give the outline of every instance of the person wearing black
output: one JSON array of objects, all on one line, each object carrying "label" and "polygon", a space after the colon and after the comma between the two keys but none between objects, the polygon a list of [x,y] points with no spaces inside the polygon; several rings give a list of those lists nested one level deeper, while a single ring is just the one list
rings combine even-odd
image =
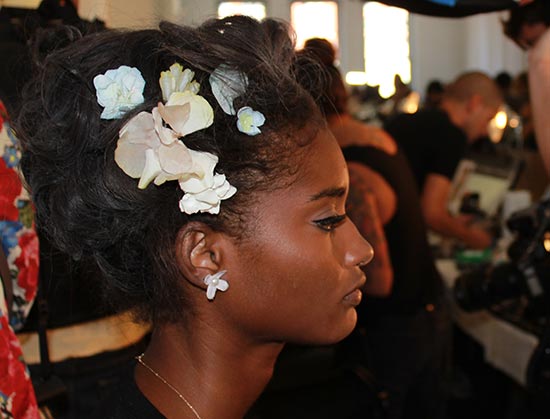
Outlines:
[{"label": "person wearing black", "polygon": [[502,103],[502,95],[494,80],[481,72],[469,72],[461,75],[446,88],[439,110],[422,110],[414,114],[400,114],[386,123],[385,128],[395,139],[403,149],[411,165],[420,193],[422,210],[427,226],[432,230],[444,237],[454,238],[469,248],[482,249],[489,247],[492,241],[491,235],[484,229],[472,224],[469,217],[457,217],[450,214],[447,208],[454,174],[459,162],[464,156],[467,145],[487,135],[488,124],[495,115]]}]

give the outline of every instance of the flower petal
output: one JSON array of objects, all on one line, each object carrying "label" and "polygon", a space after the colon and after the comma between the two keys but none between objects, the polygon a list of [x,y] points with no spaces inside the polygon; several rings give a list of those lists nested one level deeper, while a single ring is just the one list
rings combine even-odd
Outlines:
[{"label": "flower petal", "polygon": [[214,169],[218,161],[217,156],[206,152],[198,152],[194,150],[188,150],[191,154],[193,162],[193,167],[189,176],[187,176],[180,178],[179,183],[180,187],[184,192],[196,194],[214,186]]},{"label": "flower petal", "polygon": [[129,142],[135,144],[158,144],[158,140],[155,131],[155,125],[153,115],[147,112],[141,112],[135,116],[120,130],[119,134],[120,140]]},{"label": "flower petal", "polygon": [[194,77],[195,73],[189,69],[184,70],[180,63],[174,63],[168,71],[162,72],[159,81],[164,101],[167,102],[172,93],[188,90],[194,91],[194,93],[198,93],[198,87],[200,87],[197,81],[192,81]]},{"label": "flower petal", "polygon": [[208,299],[211,300],[212,300],[216,297],[215,296],[217,290],[216,286],[212,285],[208,285],[206,294]]},{"label": "flower petal", "polygon": [[195,199],[194,195],[190,194],[185,194],[179,202],[180,211],[190,215],[199,212],[209,212],[211,206],[206,204],[202,203]]},{"label": "flower petal", "polygon": [[161,167],[157,155],[153,149],[147,149],[145,152],[145,164],[138,186],[139,189],[145,189],[152,180],[161,172]]},{"label": "flower petal", "polygon": [[[163,118],[179,136],[184,136],[199,130],[205,129],[212,124],[214,119],[213,110],[209,103],[202,96],[194,94],[189,91],[173,93],[163,110],[159,109]],[[189,116],[185,120],[181,120],[173,115],[171,109],[166,109],[172,107],[181,108],[182,105],[189,105]],[[183,114],[185,110],[183,108],[176,111]]]},{"label": "flower petal", "polygon": [[253,125],[255,125],[257,127],[262,126],[265,122],[265,117],[261,112],[257,111],[253,111]]},{"label": "flower petal", "polygon": [[183,173],[189,172],[192,168],[193,162],[188,148],[181,142],[178,141],[169,146],[161,146],[158,151],[160,165],[163,171],[176,176],[169,180],[175,180]]},{"label": "flower petal", "polygon": [[130,120],[119,132],[119,138],[115,152],[115,161],[122,170],[128,175],[134,178],[140,178],[146,163],[145,151],[148,149],[154,149],[160,145],[157,135],[154,128],[153,118],[151,114],[146,112],[141,112]]},{"label": "flower petal", "polygon": [[[190,102],[189,102],[178,105],[165,106],[161,103],[158,104],[158,111],[164,121],[173,129],[177,136],[184,128],[186,124],[189,120],[191,113],[191,106]],[[178,135],[182,137],[182,134]]]},{"label": "flower petal", "polygon": [[216,288],[221,291],[226,291],[229,287],[229,286],[228,282],[222,279],[219,279],[218,282],[218,284]]},{"label": "flower petal", "polygon": [[210,75],[209,80],[211,87],[213,93],[223,111],[227,114],[232,115],[236,114],[233,103],[234,99],[244,94],[248,85],[248,79],[246,74],[227,65],[223,64],[215,69]]}]

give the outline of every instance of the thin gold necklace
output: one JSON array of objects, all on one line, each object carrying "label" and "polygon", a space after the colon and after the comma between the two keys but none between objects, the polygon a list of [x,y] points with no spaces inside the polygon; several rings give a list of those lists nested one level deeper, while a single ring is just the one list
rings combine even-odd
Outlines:
[{"label": "thin gold necklace", "polygon": [[185,397],[172,385],[157,372],[143,360],[144,353],[136,357],[137,361],[147,369],[153,374],[162,382],[174,392],[175,392],[180,399],[185,403],[194,414],[197,419],[202,419],[201,417],[195,409]]}]

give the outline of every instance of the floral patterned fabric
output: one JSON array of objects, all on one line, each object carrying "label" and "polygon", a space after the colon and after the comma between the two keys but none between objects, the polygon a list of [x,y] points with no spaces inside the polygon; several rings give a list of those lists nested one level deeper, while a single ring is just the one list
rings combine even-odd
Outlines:
[{"label": "floral patterned fabric", "polygon": [[12,278],[2,278],[2,282],[12,281],[13,289],[13,314],[8,322],[8,311],[3,287],[0,287],[0,418],[31,419],[40,417],[30,377],[23,359],[21,348],[13,329],[21,327],[30,309],[36,294],[37,287],[39,259],[38,252],[38,241],[33,220],[33,209],[16,170],[19,160],[19,152],[16,147],[16,141],[10,128],[4,105],[0,101],[0,235],[4,252]]},{"label": "floral patterned fabric", "polygon": [[38,277],[39,255],[38,239],[34,227],[33,209],[26,191],[23,187],[17,169],[20,157],[20,153],[16,146],[16,140],[10,127],[4,105],[0,101],[0,235],[4,252],[7,258],[9,267],[12,274],[13,294],[12,316],[10,318],[10,323],[14,330],[19,330],[28,314],[36,295]]},{"label": "floral patterned fabric", "polygon": [[[13,330],[8,323],[5,304],[0,304],[0,418],[5,419],[11,418],[18,419],[34,419],[40,417],[33,389],[28,370],[24,362],[20,345],[18,340]],[[5,303],[4,295],[0,288],[0,296],[2,299],[2,303]]]}]

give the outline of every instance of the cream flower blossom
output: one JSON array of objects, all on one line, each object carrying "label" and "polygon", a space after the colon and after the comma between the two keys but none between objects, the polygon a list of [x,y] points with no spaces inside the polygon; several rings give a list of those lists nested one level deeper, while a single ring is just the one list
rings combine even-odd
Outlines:
[{"label": "cream flower blossom", "polygon": [[100,117],[103,119],[119,119],[127,112],[144,102],[143,92],[145,85],[145,81],[137,68],[122,65],[118,68],[109,70],[104,74],[100,74],[95,77],[93,81],[98,102],[104,109]]},{"label": "cream flower blossom", "polygon": [[[207,128],[213,123],[214,117],[213,110],[209,103],[201,96],[188,91],[176,92],[171,95],[166,105],[159,104],[159,110],[165,122],[170,125],[179,137],[184,136],[196,131]],[[181,116],[183,112],[189,112],[186,117]]]},{"label": "cream flower blossom", "polygon": [[194,174],[190,176],[181,178],[179,181],[180,188],[186,193],[180,201],[180,210],[188,214],[200,212],[207,212],[213,214],[218,214],[220,209],[220,202],[233,196],[236,192],[236,188],[229,184],[224,175],[213,172],[218,160],[217,156],[203,151],[200,156],[196,156],[194,160],[198,167],[200,165],[204,176]]},{"label": "cream flower blossom", "polygon": [[238,130],[250,136],[260,135],[261,131],[258,127],[263,125],[265,121],[265,117],[262,113],[258,111],[254,111],[251,107],[246,106],[238,110],[237,117],[238,117],[237,124]]},{"label": "cream flower blossom", "polygon": [[[219,213],[221,200],[231,198],[236,192],[236,188],[230,185],[225,176],[214,172],[219,157],[212,154],[189,149],[181,139],[187,135],[210,126],[213,122],[213,111],[209,103],[193,90],[192,72],[180,71],[181,67],[171,66],[171,76],[166,75],[160,79],[161,87],[164,79],[165,87],[162,92],[170,93],[167,102],[158,104],[151,112],[142,112],[135,116],[120,130],[115,155],[115,161],[124,172],[131,177],[139,179],[138,188],[145,189],[152,181],[156,185],[160,185],[167,181],[178,180],[184,195],[180,202],[180,211],[190,214],[200,212]],[[183,91],[171,91],[182,87]]]},{"label": "cream flower blossom", "polygon": [[179,92],[189,91],[195,94],[199,93],[200,85],[197,81],[193,80],[195,73],[189,69],[185,69],[178,63],[174,63],[168,71],[161,72],[161,75],[159,80],[164,102],[168,101],[172,93]]},{"label": "cream flower blossom", "polygon": [[181,141],[163,142],[158,132],[167,129],[162,126],[162,118],[155,118],[151,113],[141,112],[129,121],[122,129],[119,134],[119,138],[115,152],[115,160],[121,169],[131,177],[140,179],[138,185],[139,189],[145,189],[152,180],[157,186],[168,180],[177,180],[181,174],[189,172],[193,165],[189,150]]}]

